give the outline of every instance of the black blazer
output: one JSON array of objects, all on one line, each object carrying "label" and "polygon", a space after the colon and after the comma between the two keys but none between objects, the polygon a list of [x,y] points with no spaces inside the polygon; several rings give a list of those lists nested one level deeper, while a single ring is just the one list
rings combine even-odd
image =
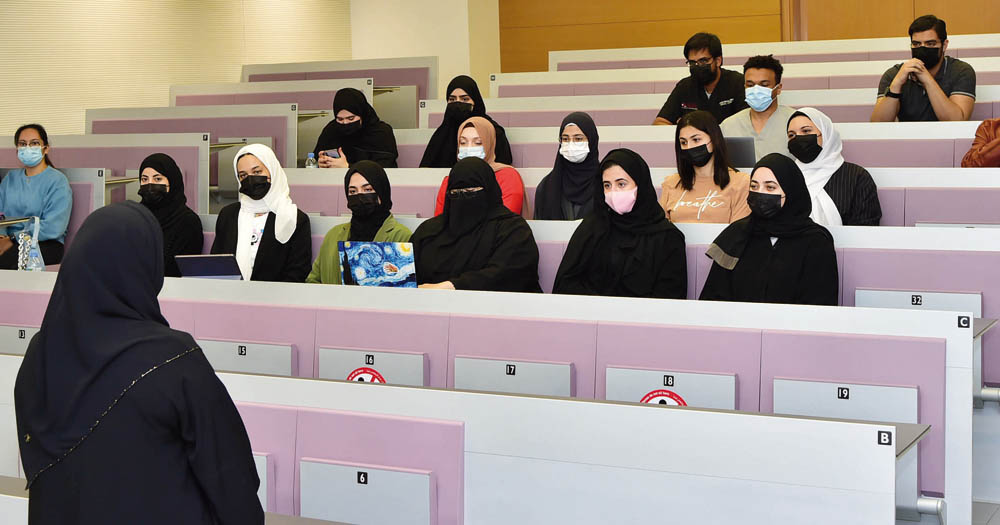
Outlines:
[{"label": "black blazer", "polygon": [[[274,213],[269,213],[255,260],[251,280],[262,281],[304,282],[311,269],[312,263],[312,247],[310,221],[307,215],[299,210],[297,216],[297,222],[295,230],[288,242],[283,245],[276,240],[274,230],[276,217]],[[226,206],[220,211],[216,224],[216,235],[211,250],[211,254],[236,254],[238,231],[238,217],[240,206],[238,202]]]}]

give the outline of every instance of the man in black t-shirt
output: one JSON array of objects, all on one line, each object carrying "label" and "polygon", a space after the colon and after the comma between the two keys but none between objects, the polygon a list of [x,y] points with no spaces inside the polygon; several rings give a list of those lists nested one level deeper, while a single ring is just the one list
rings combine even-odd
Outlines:
[{"label": "man in black t-shirt", "polygon": [[948,43],[945,22],[932,15],[925,15],[916,19],[909,28],[912,59],[889,68],[882,76],[879,84],[877,101],[871,116],[871,122],[913,121],[960,121],[969,119],[974,108],[976,77],[974,69],[967,63],[946,55]]},{"label": "man in black t-shirt", "polygon": [[723,69],[722,47],[721,42],[716,35],[708,33],[697,33],[688,40],[683,51],[692,75],[678,82],[654,121],[653,125],[672,125],[688,112],[702,110],[710,112],[720,123],[728,117],[746,108],[744,92],[744,79],[741,73]]}]

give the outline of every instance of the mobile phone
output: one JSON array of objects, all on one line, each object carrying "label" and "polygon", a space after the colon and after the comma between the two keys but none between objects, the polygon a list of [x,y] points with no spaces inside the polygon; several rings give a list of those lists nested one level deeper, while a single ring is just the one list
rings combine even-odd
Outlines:
[{"label": "mobile phone", "polygon": [[333,158],[338,159],[340,158],[340,154],[339,154],[338,150],[334,149],[330,150],[320,151],[321,155],[326,155]]}]

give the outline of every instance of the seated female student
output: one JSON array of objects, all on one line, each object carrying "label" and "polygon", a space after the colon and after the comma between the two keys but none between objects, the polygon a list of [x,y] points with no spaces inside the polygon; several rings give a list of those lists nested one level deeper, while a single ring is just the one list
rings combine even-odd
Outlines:
[{"label": "seated female student", "polygon": [[469,157],[458,161],[450,173],[443,213],[422,223],[412,235],[418,283],[421,288],[525,292],[541,292],[538,282],[538,268],[539,254],[531,229],[523,218],[505,207],[501,199],[500,188],[490,166],[479,158]]},{"label": "seated female student", "polygon": [[408,242],[411,236],[411,231],[395,220],[391,213],[391,188],[385,170],[375,162],[366,160],[352,164],[345,176],[345,190],[348,206],[352,213],[351,221],[331,228],[325,237],[319,253],[306,280],[307,283],[341,284],[341,273],[338,243],[342,241]]},{"label": "seated female student", "polygon": [[326,125],[318,138],[314,153],[320,168],[345,168],[357,161],[371,160],[386,168],[396,168],[398,152],[393,130],[389,124],[380,120],[374,108],[370,105],[361,91],[353,88],[344,88],[337,91],[333,106],[335,119]]},{"label": "seated female student", "polygon": [[162,153],[156,153],[145,158],[140,166],[140,187],[138,191],[142,204],[151,211],[156,218],[163,232],[164,275],[168,277],[182,277],[175,259],[176,255],[202,254],[203,238],[202,224],[197,214],[186,205],[183,176],[179,168],[171,157]]},{"label": "seated female student", "polygon": [[[25,168],[9,171],[0,184],[0,213],[8,218],[39,217],[39,229],[38,238],[41,255],[47,265],[60,263],[63,255],[65,238],[72,207],[72,192],[66,176],[52,165],[48,157],[49,147],[47,133],[41,125],[30,124],[19,127],[14,136],[18,159]],[[19,247],[17,241],[18,233],[25,231],[32,235],[34,228],[33,222],[27,222],[0,228],[0,252],[0,269],[17,269]]]},{"label": "seated female student", "polygon": [[235,254],[243,280],[268,281],[303,282],[309,273],[312,256],[310,222],[308,216],[297,208],[290,198],[286,175],[271,149],[261,144],[250,144],[240,149],[234,161],[234,167],[240,186],[239,202],[228,205],[220,211],[216,224],[216,236],[211,249],[211,254]]},{"label": "seated female student", "polygon": [[457,161],[457,145],[454,140],[462,126],[470,117],[482,117],[488,120],[494,128],[496,139],[495,153],[497,162],[510,165],[513,160],[510,146],[503,128],[487,115],[485,105],[476,82],[468,76],[462,75],[454,78],[447,87],[447,106],[443,120],[429,141],[421,161],[418,167],[451,168]]},{"label": "seated female student", "polygon": [[584,219],[571,238],[557,273],[552,293],[682,299],[687,297],[687,271],[684,235],[667,219],[657,200],[648,165],[637,153],[627,149],[616,149],[609,153],[600,164],[600,174],[594,177],[594,211]]},{"label": "seated female student", "polygon": [[563,119],[559,133],[560,145],[552,171],[539,182],[535,195],[535,208],[533,214],[534,220],[576,220],[587,216],[593,209],[594,184],[600,179],[599,136],[595,123],[587,113],[575,112]]},{"label": "seated female student", "polygon": [[811,219],[821,225],[855,225],[878,226],[882,215],[876,184],[870,174],[862,167],[845,161],[842,155],[842,144],[840,136],[829,117],[817,109],[808,107],[799,109],[790,117],[787,127],[789,142],[788,147],[805,179],[812,199]]},{"label": "seated female student", "polygon": [[732,223],[750,214],[746,200],[749,189],[749,176],[730,167],[726,142],[719,126],[712,114],[706,111],[695,111],[682,116],[677,122],[675,137],[675,148],[678,173],[669,176],[663,181],[660,204],[671,222]]},{"label": "seated female student", "polygon": [[734,301],[826,305],[838,305],[838,268],[832,235],[810,218],[812,202],[804,178],[793,160],[775,152],[758,161],[751,175],[749,201],[751,215],[728,226],[708,249],[707,254],[714,261],[699,299]]},{"label": "seated female student", "polygon": [[[509,210],[517,214],[521,214],[524,196],[524,185],[520,174],[512,166],[495,161],[495,140],[494,129],[487,120],[481,117],[472,117],[463,123],[457,138],[459,160],[468,157],[477,157],[486,161],[494,171],[496,180],[500,187],[503,203]],[[435,209],[435,215],[440,215],[444,209],[446,193],[449,177],[445,176],[438,192]]]}]

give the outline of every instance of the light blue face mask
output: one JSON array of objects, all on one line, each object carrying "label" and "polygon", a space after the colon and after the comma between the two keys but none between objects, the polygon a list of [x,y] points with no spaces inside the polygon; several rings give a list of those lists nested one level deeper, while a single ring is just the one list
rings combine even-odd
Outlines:
[{"label": "light blue face mask", "polygon": [[765,111],[773,102],[772,93],[772,88],[768,88],[760,85],[756,85],[745,90],[745,99],[748,104],[754,111],[761,112]]},{"label": "light blue face mask", "polygon": [[17,155],[20,162],[22,162],[25,166],[32,167],[37,166],[42,160],[44,156],[42,152],[42,147],[37,147],[25,146],[17,149]]},{"label": "light blue face mask", "polygon": [[486,154],[483,146],[474,146],[470,147],[459,147],[457,158],[461,160],[467,157],[477,157],[481,159],[485,159]]}]

